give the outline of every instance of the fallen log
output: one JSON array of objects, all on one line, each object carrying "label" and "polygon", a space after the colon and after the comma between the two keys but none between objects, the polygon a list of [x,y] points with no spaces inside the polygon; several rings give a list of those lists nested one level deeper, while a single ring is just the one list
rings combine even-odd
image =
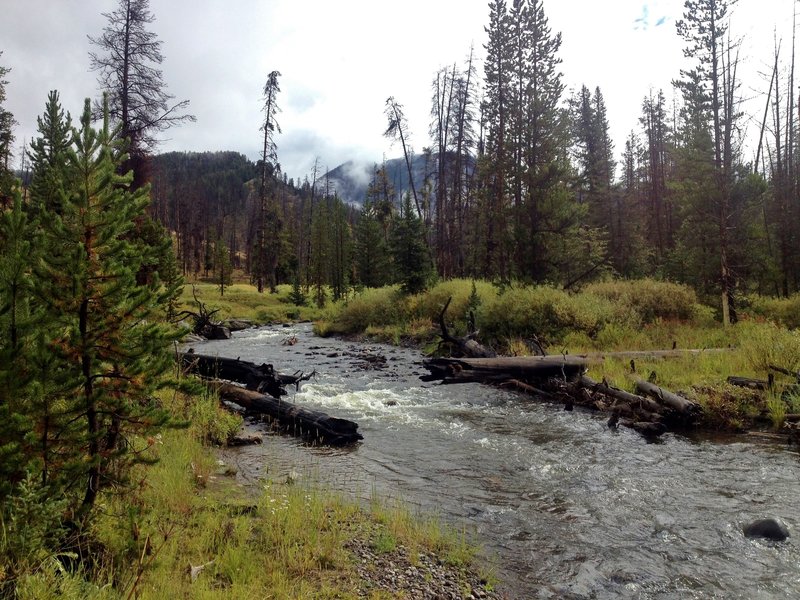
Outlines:
[{"label": "fallen log", "polygon": [[607,382],[597,382],[585,375],[579,378],[578,383],[582,386],[594,392],[610,397],[648,412],[657,414],[662,412],[662,406],[649,398],[633,394],[609,385]]},{"label": "fallen log", "polygon": [[635,386],[637,391],[654,399],[658,402],[670,408],[683,418],[689,420],[694,419],[702,410],[700,406],[696,403],[671,392],[652,383],[637,379]]},{"label": "fallen log", "polygon": [[800,372],[796,372],[782,367],[770,364],[768,365],[770,370],[793,377],[800,383]]},{"label": "fallen log", "polygon": [[534,381],[556,378],[566,381],[575,381],[585,370],[588,363],[585,359],[568,355],[553,355],[549,356],[480,358],[436,358],[423,360],[423,364],[431,373],[420,378],[424,381],[433,381],[440,380],[444,383],[488,382],[492,383],[515,379],[528,383]]},{"label": "fallen log", "polygon": [[248,411],[264,415],[277,422],[284,430],[317,443],[329,445],[348,445],[364,438],[358,431],[358,424],[348,420],[329,416],[325,413],[301,407],[281,399],[272,397],[228,383],[211,381],[207,384],[217,390],[221,399],[237,404]]},{"label": "fallen log", "polygon": [[297,389],[300,383],[312,377],[314,373],[306,375],[300,372],[290,375],[277,374],[272,365],[266,364],[258,365],[254,363],[237,359],[197,354],[191,351],[180,355],[181,362],[186,370],[211,379],[223,379],[243,384],[250,390],[267,393],[275,398],[279,398],[287,394],[285,385],[295,385]]},{"label": "fallen log", "polygon": [[741,387],[754,390],[762,391],[770,388],[771,386],[769,381],[738,376],[729,376],[726,382],[737,387]]}]

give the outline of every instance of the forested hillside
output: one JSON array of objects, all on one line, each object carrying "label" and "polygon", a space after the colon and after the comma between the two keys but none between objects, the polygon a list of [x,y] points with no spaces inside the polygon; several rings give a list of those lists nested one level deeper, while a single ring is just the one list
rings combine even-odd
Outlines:
[{"label": "forested hillside", "polygon": [[[225,245],[232,262],[257,276],[254,245],[267,226],[258,215],[269,213],[277,282],[291,282],[296,276],[306,287],[332,285],[338,298],[350,287],[402,281],[404,271],[422,270],[443,277],[481,277],[503,282],[550,283],[572,289],[604,276],[665,278],[691,284],[706,301],[721,307],[726,320],[735,319],[736,297],[748,292],[788,295],[798,291],[800,266],[800,222],[794,98],[773,91],[793,84],[793,72],[780,69],[778,50],[755,155],[743,135],[745,115],[740,112],[744,83],[737,79],[736,45],[729,41],[727,2],[688,2],[678,30],[693,68],[683,71],[671,90],[653,90],[642,99],[638,126],[618,149],[613,146],[603,91],[597,86],[566,91],[560,64],[561,35],[550,27],[543,2],[491,1],[486,27],[486,59],[481,68],[473,57],[433,74],[429,145],[415,155],[407,143],[408,125],[402,106],[394,97],[386,102],[387,136],[404,155],[369,169],[349,161],[322,176],[318,167],[302,183],[287,180],[278,167],[279,149],[255,165],[237,153],[167,154],[153,160],[153,214],[174,233],[184,273],[210,273],[216,246]],[[399,249],[403,216],[420,220],[422,264],[403,265]],[[403,215],[403,194],[407,194],[413,215]],[[269,185],[257,183],[267,171]],[[279,87],[272,101],[280,105]]]}]

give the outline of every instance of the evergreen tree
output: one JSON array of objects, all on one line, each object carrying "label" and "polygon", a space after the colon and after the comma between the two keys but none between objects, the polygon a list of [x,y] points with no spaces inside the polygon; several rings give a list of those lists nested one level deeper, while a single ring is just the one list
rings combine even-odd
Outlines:
[{"label": "evergreen tree", "polygon": [[395,223],[392,233],[392,247],[397,278],[404,293],[409,294],[415,294],[425,290],[432,275],[432,267],[428,250],[425,240],[424,228],[421,219],[414,213],[409,193],[404,196],[403,211]]},{"label": "evergreen tree", "polygon": [[378,217],[376,208],[368,197],[357,220],[354,247],[356,280],[359,285],[366,287],[381,287],[389,281],[391,274],[391,258],[382,227]]},{"label": "evergreen tree", "polygon": [[32,141],[29,152],[33,173],[30,189],[31,203],[39,211],[43,210],[60,214],[60,208],[68,182],[67,160],[68,150],[72,142],[72,125],[69,113],[65,113],[60,104],[58,92],[54,90],[49,93],[44,113],[36,119],[40,136]]},{"label": "evergreen tree", "polygon": [[[135,276],[141,265],[149,260],[125,238],[137,219],[143,215],[148,201],[146,189],[129,190],[133,174],[117,175],[120,165],[128,158],[122,150],[123,142],[111,130],[107,110],[100,130],[93,129],[90,103],[87,98],[79,130],[73,131],[74,147],[67,156],[71,184],[60,214],[47,214],[43,220],[50,243],[44,247],[39,299],[45,306],[51,323],[49,347],[59,361],[57,386],[69,427],[57,435],[62,444],[70,443],[60,451],[66,466],[61,484],[67,487],[73,506],[83,518],[88,517],[100,490],[124,481],[128,466],[136,460],[141,443],[133,436],[145,434],[165,422],[165,414],[155,405],[151,394],[170,365],[169,343],[175,336],[154,318],[166,300],[166,292],[155,285],[137,286]],[[82,491],[74,489],[75,482],[84,486]]]},{"label": "evergreen tree", "polygon": [[309,280],[313,293],[314,300],[319,308],[324,307],[327,301],[327,292],[326,287],[331,279],[331,264],[333,251],[331,245],[331,221],[327,203],[323,199],[315,208],[311,228],[311,246],[309,270]]},{"label": "evergreen tree", "polygon": [[220,296],[224,296],[225,287],[231,285],[232,281],[232,267],[230,259],[230,251],[221,238],[219,238],[213,243],[214,252],[213,259],[214,278],[219,286]]},{"label": "evergreen tree", "polygon": [[483,109],[486,128],[485,156],[481,157],[480,173],[484,182],[481,198],[482,205],[479,211],[482,217],[475,239],[481,243],[477,249],[481,272],[487,277],[508,276],[506,229],[508,200],[507,196],[508,188],[506,177],[510,157],[508,134],[511,87],[511,44],[509,19],[505,0],[491,0],[490,5],[490,21],[486,31],[489,39],[485,47],[487,55],[485,62],[485,87]]},{"label": "evergreen tree", "polygon": [[255,255],[253,270],[259,292],[263,292],[265,280],[268,284],[272,293],[276,291],[279,256],[281,244],[282,222],[279,218],[274,193],[270,194],[270,175],[276,171],[271,165],[278,163],[274,135],[280,132],[280,127],[277,121],[277,114],[279,110],[277,103],[277,95],[280,91],[278,79],[280,72],[272,71],[269,75],[264,87],[264,105],[263,109],[265,116],[262,128],[264,134],[261,161],[261,172],[258,192],[259,206],[258,224],[254,249]]},{"label": "evergreen tree", "polygon": [[331,279],[330,283],[334,301],[338,301],[345,296],[350,285],[352,276],[352,238],[350,226],[347,217],[347,209],[338,195],[334,195],[329,201],[330,207],[329,212],[331,220],[331,227],[330,234],[332,239],[330,244],[331,252]]},{"label": "evergreen tree", "polygon": [[[36,324],[31,299],[33,287],[32,271],[39,245],[36,225],[22,208],[21,196],[16,192],[12,209],[3,211],[0,215],[0,323],[0,509],[4,504],[5,498],[33,466],[30,445],[36,445],[34,425],[29,404],[32,397],[30,387],[35,371],[31,366],[33,355],[31,336]],[[44,468],[47,463],[45,451]]]},{"label": "evergreen tree", "polygon": [[730,265],[732,214],[731,197],[735,164],[733,136],[737,126],[737,114],[734,107],[736,88],[736,63],[730,59],[730,49],[725,48],[728,23],[728,7],[736,0],[684,0],[684,17],[676,23],[678,34],[687,42],[684,55],[697,61],[694,71],[707,96],[711,122],[711,137],[713,145],[713,195],[709,198],[714,207],[718,236],[719,289],[721,296],[723,323],[727,325],[735,320],[734,293],[736,280]]},{"label": "evergreen tree", "polygon": [[[15,138],[13,132],[14,127],[16,124],[13,114],[6,110],[4,106],[6,98],[6,92],[5,87],[8,83],[4,78],[11,70],[0,65],[0,203],[7,205],[11,200],[14,181],[13,173],[11,165],[11,159],[13,155],[12,149]],[[2,57],[2,51],[0,51],[0,57]]]}]

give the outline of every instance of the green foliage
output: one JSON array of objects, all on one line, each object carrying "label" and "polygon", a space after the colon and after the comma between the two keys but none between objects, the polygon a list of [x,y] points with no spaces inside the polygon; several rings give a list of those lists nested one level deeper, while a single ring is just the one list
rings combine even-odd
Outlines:
[{"label": "green foliage", "polygon": [[429,250],[426,243],[423,223],[412,207],[410,196],[406,194],[403,206],[403,211],[392,230],[392,249],[397,278],[404,294],[415,294],[424,290],[432,276],[432,266]]},{"label": "green foliage", "polygon": [[296,306],[306,306],[307,298],[302,289],[300,282],[299,276],[295,275],[292,286],[292,290],[288,298],[290,302]]},{"label": "green foliage", "polygon": [[466,333],[469,311],[474,309],[477,319],[481,313],[478,309],[497,296],[495,288],[489,282],[463,279],[453,279],[438,283],[417,299],[415,311],[415,316],[428,319],[434,323],[438,322],[439,315],[448,298],[452,298],[446,317],[448,322],[453,324],[457,333]]},{"label": "green foliage", "polygon": [[231,285],[232,281],[232,267],[230,259],[230,250],[221,239],[217,239],[214,243],[214,259],[213,266],[215,277],[219,287],[220,295],[222,297],[227,286]]},{"label": "green foliage", "polygon": [[766,405],[770,419],[774,428],[779,429],[783,426],[787,410],[787,405],[780,393],[770,390],[767,394]]},{"label": "green foliage", "polygon": [[63,533],[61,521],[67,502],[63,497],[53,496],[51,488],[43,484],[38,473],[28,472],[15,488],[14,493],[5,499],[0,508],[0,590],[0,595],[7,591],[7,581],[12,582],[22,575],[36,570],[51,556]]},{"label": "green foliage", "polygon": [[388,283],[391,273],[391,259],[384,229],[379,219],[378,209],[368,199],[359,216],[356,226],[354,248],[356,280],[359,285],[373,288],[380,287]]},{"label": "green foliage", "polygon": [[537,336],[546,343],[552,343],[562,339],[570,331],[582,332],[591,337],[596,336],[603,326],[617,318],[618,313],[611,302],[601,297],[589,294],[573,295],[558,289],[544,286],[513,288],[485,304],[480,312],[483,336],[486,341],[502,341],[513,338],[527,338]]},{"label": "green foliage", "polygon": [[594,283],[585,287],[583,292],[604,298],[629,315],[629,322],[652,323],[659,319],[672,320],[670,319],[689,320],[694,316],[697,298],[693,290],[685,285],[647,279],[639,280],[623,280]]},{"label": "green foliage", "polygon": [[224,445],[237,433],[243,422],[242,417],[221,407],[217,393],[206,392],[202,394],[195,395],[191,400],[188,416],[193,434],[204,444],[219,445]]},{"label": "green foliage", "polygon": [[752,323],[743,323],[739,326],[746,332],[741,336],[741,347],[753,369],[762,374],[769,373],[771,364],[794,372],[800,371],[800,331],[790,331],[771,323],[758,324]]},{"label": "green foliage", "polygon": [[334,310],[336,325],[335,331],[339,333],[361,333],[371,326],[383,326],[399,324],[408,319],[409,313],[405,299],[396,285],[377,289],[368,289],[356,294],[343,304],[337,305]]},{"label": "green foliage", "polygon": [[72,142],[72,127],[70,114],[64,112],[60,104],[58,92],[54,90],[49,93],[44,114],[37,118],[37,129],[40,136],[32,141],[29,153],[31,160],[33,175],[29,190],[32,205],[38,210],[46,210],[59,213],[64,194],[69,185],[67,163],[68,151]]},{"label": "green foliage", "polygon": [[779,298],[763,296],[755,294],[746,297],[745,300],[743,311],[751,315],[767,319],[791,329],[796,329],[800,328],[800,292],[786,298]]}]

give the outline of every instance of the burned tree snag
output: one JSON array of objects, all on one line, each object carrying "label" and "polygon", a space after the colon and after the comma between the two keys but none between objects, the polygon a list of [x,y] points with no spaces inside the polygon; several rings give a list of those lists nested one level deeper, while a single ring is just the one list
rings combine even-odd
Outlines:
[{"label": "burned tree snag", "polygon": [[442,310],[439,316],[439,322],[442,340],[440,346],[449,346],[451,350],[451,355],[457,357],[480,358],[493,358],[497,356],[494,351],[478,343],[476,339],[478,332],[474,330],[474,318],[473,320],[472,331],[462,338],[457,338],[451,335],[446,325],[445,316],[447,310],[453,298],[449,297]]}]

